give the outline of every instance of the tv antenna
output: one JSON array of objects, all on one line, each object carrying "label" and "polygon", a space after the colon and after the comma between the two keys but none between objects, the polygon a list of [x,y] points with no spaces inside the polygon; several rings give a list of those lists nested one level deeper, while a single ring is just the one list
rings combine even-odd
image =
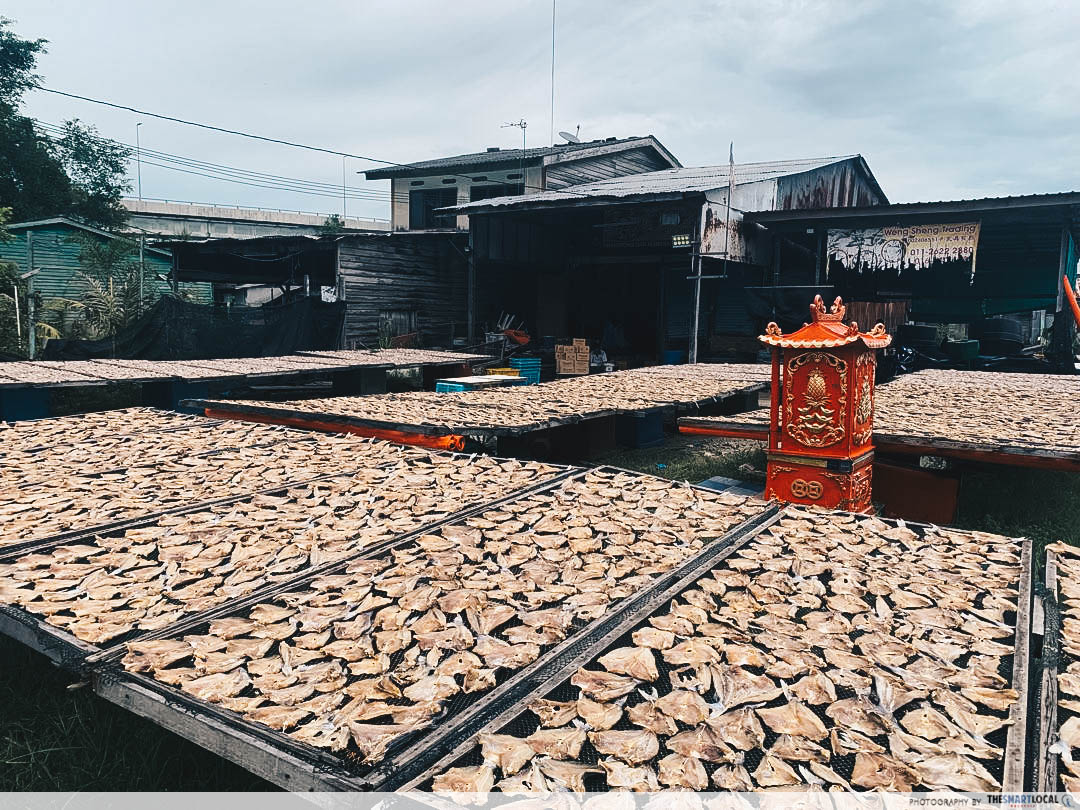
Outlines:
[{"label": "tv antenna", "polygon": [[574,144],[580,143],[580,125],[578,125],[576,129],[576,133],[573,134],[566,131],[560,131],[559,135],[569,143]]},{"label": "tv antenna", "polygon": [[501,128],[520,128],[522,133],[522,146],[520,166],[522,189],[523,194],[526,188],[524,167],[526,144],[526,133],[527,123],[525,119],[521,119],[517,122],[508,122],[501,125]]}]

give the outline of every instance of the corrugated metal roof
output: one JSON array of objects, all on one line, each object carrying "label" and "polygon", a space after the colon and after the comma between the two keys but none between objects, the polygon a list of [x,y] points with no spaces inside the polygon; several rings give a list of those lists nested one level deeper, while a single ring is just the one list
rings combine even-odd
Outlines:
[{"label": "corrugated metal roof", "polygon": [[[129,235],[110,232],[68,217],[60,216],[38,220],[10,223],[6,226],[9,231],[33,230],[45,227],[58,226],[80,230],[110,239],[119,239],[136,245],[136,240]],[[163,255],[167,255],[167,251],[152,247],[145,248],[154,251]]]},{"label": "corrugated metal roof", "polygon": [[[698,167],[683,167],[625,176],[584,184],[575,185],[556,191],[539,192],[533,194],[492,198],[462,205],[450,210],[466,212],[481,208],[580,201],[585,198],[599,199],[701,192],[728,187],[729,165],[725,165]],[[736,185],[750,183],[798,174],[859,157],[858,155],[735,164]]]},{"label": "corrugated metal roof", "polygon": [[[411,174],[421,171],[464,168],[495,163],[511,163],[522,160],[522,149],[501,149],[472,153],[369,170],[364,173],[367,180],[382,179]],[[614,138],[586,141],[576,144],[558,144],[553,146],[535,147],[524,150],[525,161],[530,161],[550,155],[559,155],[572,152],[606,146],[635,144],[656,146],[663,150],[662,145],[652,136],[632,136],[625,138]]]},{"label": "corrugated metal roof", "polygon": [[1060,206],[1080,206],[1080,191],[1070,191],[1035,194],[916,202],[896,203],[867,207],[807,209],[791,211],[767,211],[746,213],[748,219],[766,224],[797,222],[816,219],[852,219],[862,217],[886,218],[902,214],[930,214],[968,211],[1033,209]]}]

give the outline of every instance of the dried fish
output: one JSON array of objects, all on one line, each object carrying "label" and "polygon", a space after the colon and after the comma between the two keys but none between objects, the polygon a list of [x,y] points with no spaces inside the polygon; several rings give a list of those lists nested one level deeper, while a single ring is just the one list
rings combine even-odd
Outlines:
[{"label": "dried fish", "polygon": [[812,740],[824,740],[828,735],[828,730],[819,718],[803,704],[797,701],[790,701],[783,706],[772,708],[757,709],[757,713],[764,724],[778,734],[787,734],[805,737]]},{"label": "dried fish", "polygon": [[546,757],[542,757],[537,760],[537,764],[541,772],[557,786],[566,789],[581,793],[586,791],[584,779],[588,774],[605,774],[602,769],[582,764],[562,761]]},{"label": "dried fish", "polygon": [[485,794],[490,792],[495,783],[494,772],[490,766],[483,765],[468,767],[452,768],[433,779],[432,790],[437,793],[450,793],[455,794],[455,799],[466,804],[483,803],[479,796],[475,799],[460,794]]},{"label": "dried fish", "polygon": [[698,791],[705,790],[709,784],[708,774],[699,759],[689,756],[673,753],[661,759],[658,764],[658,778],[662,784],[674,787],[682,787]]},{"label": "dried fish", "polygon": [[659,740],[655,734],[647,730],[634,730],[626,731],[606,730],[588,732],[588,739],[599,753],[612,756],[634,766],[650,760],[659,753]]},{"label": "dried fish", "polygon": [[575,706],[577,715],[581,717],[591,729],[602,730],[610,729],[621,719],[623,712],[621,703],[607,703],[590,700],[587,696],[583,695],[578,698]]},{"label": "dried fish", "polygon": [[512,775],[516,773],[535,756],[535,751],[528,743],[514,736],[501,734],[481,734],[477,738],[485,764],[494,765],[500,770],[503,775]]},{"label": "dried fish", "polygon": [[599,658],[596,662],[612,673],[630,676],[642,681],[654,681],[659,677],[653,652],[649,648],[636,646],[615,649]]},{"label": "dried fish", "polygon": [[571,684],[578,687],[586,694],[595,700],[603,702],[609,702],[630,693],[639,685],[639,681],[630,677],[581,668],[571,677]]},{"label": "dried fish", "polygon": [[577,758],[586,739],[586,730],[575,727],[554,729],[539,729],[525,739],[535,752],[559,760],[572,760]]},{"label": "dried fish", "polygon": [[577,704],[573,701],[564,702],[540,699],[533,702],[529,708],[539,719],[542,727],[559,727],[568,724],[577,714]]},{"label": "dried fish", "polygon": [[608,786],[612,788],[623,788],[637,792],[651,792],[660,790],[660,786],[655,772],[647,766],[633,767],[618,759],[604,758],[599,760],[599,764],[605,773]]}]

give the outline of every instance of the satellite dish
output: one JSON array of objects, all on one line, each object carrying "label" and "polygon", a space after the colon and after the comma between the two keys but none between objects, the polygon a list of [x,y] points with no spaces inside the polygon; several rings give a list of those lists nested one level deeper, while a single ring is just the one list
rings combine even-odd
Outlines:
[{"label": "satellite dish", "polygon": [[580,124],[577,128],[577,134],[574,134],[564,131],[559,132],[560,137],[564,138],[568,143],[575,144],[580,143],[579,132],[580,134]]}]

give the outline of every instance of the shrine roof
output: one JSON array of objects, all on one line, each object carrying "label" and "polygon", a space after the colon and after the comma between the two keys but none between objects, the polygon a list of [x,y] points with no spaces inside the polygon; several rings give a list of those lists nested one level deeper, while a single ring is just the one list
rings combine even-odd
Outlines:
[{"label": "shrine roof", "polygon": [[812,321],[793,333],[783,334],[776,323],[768,324],[765,335],[759,336],[759,340],[771,346],[786,348],[835,348],[861,341],[869,348],[875,349],[887,347],[893,338],[886,333],[883,324],[877,324],[868,332],[862,332],[854,321],[844,324],[843,319],[847,312],[839,296],[827,311],[821,296],[816,296],[810,308]]}]

